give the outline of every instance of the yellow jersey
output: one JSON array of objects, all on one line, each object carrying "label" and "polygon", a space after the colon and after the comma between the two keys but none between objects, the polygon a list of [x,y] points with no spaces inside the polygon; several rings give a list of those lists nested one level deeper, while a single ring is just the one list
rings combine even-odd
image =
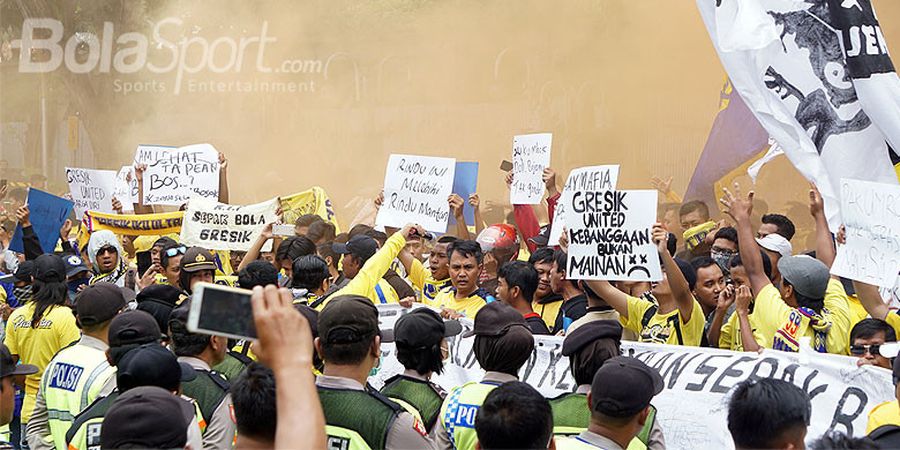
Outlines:
[{"label": "yellow jersey", "polygon": [[[741,331],[741,326],[738,313],[734,312],[729,318],[727,322],[722,326],[718,344],[718,348],[741,352],[745,350],[743,345]],[[751,326],[754,339],[758,345],[762,346],[763,341],[763,337],[759,332],[758,326],[755,322],[753,314],[749,314],[748,320]]]},{"label": "yellow jersey", "polygon": [[884,425],[895,425],[900,426],[900,403],[896,400],[886,402],[882,403],[873,408],[869,413],[866,434],[869,434],[876,429]]},{"label": "yellow jersey", "polygon": [[408,277],[413,286],[418,291],[420,301],[433,300],[441,290],[451,286],[451,281],[449,278],[442,280],[435,280],[429,270],[425,269],[423,264],[417,259],[414,259],[410,268]]},{"label": "yellow jersey", "polygon": [[823,310],[821,316],[805,308],[793,308],[785,303],[778,290],[771,284],[766,285],[756,296],[753,315],[760,334],[763,338],[762,345],[766,348],[796,352],[799,347],[799,338],[804,337],[812,337],[812,345],[817,351],[845,355],[849,355],[850,311],[846,294],[840,282],[830,278],[826,291]]},{"label": "yellow jersey", "polygon": [[456,289],[451,286],[440,291],[436,296],[434,300],[423,302],[426,304],[438,308],[446,308],[454,310],[468,318],[473,319],[479,310],[488,303],[495,300],[485,289],[479,288],[466,298],[460,299],[456,299]]},{"label": "yellow jersey", "polygon": [[399,233],[395,233],[387,239],[382,248],[369,258],[354,278],[344,287],[331,295],[315,308],[320,311],[332,299],[344,295],[359,295],[369,298],[374,304],[391,303],[397,303],[397,295],[386,281],[382,283],[384,274],[390,269],[392,262],[406,245],[406,238]]},{"label": "yellow jersey", "polygon": [[13,355],[17,355],[22,363],[35,365],[39,369],[37,373],[25,377],[25,395],[21,412],[21,421],[25,424],[29,420],[36,401],[36,397],[44,370],[57,352],[80,339],[80,331],[76,324],[75,317],[71,309],[65,306],[53,306],[45,310],[37,328],[32,328],[31,323],[35,310],[36,303],[32,301],[14,311],[8,320],[5,332],[5,343]]},{"label": "yellow jersey", "polygon": [[533,311],[540,315],[542,319],[550,330],[559,331],[554,329],[557,324],[557,319],[565,300],[561,295],[552,293],[545,297],[544,302],[536,300],[532,302],[532,307]]},{"label": "yellow jersey", "polygon": [[705,318],[700,304],[694,300],[690,319],[687,323],[683,321],[680,312],[677,308],[670,312],[663,314],[659,313],[657,300],[649,293],[641,297],[627,296],[627,319],[620,315],[619,320],[623,327],[638,334],[640,342],[647,342],[676,345],[699,346],[702,338],[705,322]]}]

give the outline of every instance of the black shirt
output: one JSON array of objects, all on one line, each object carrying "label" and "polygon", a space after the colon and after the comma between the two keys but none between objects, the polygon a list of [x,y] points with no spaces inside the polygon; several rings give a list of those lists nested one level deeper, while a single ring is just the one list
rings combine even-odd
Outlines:
[{"label": "black shirt", "polygon": [[546,325],[544,321],[539,314],[532,312],[524,316],[526,323],[529,327],[533,335],[550,335],[551,333],[549,329]]}]

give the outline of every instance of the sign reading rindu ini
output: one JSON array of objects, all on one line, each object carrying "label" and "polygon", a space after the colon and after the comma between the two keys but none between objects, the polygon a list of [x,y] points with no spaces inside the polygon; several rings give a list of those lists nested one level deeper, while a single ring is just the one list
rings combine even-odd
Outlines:
[{"label": "sign reading rindu ini", "polygon": [[452,191],[456,161],[452,158],[448,158],[392,154],[389,159],[386,171],[383,191],[384,199],[375,222],[380,226],[401,227],[409,223],[417,223],[427,230],[437,232],[445,232],[450,214],[448,199]]}]

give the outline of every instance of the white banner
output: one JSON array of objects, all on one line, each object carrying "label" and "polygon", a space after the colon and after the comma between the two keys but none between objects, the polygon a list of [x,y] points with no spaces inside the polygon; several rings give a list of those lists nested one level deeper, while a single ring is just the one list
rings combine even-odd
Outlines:
[{"label": "white banner", "polygon": [[124,212],[133,212],[133,203],[137,203],[138,197],[138,187],[132,164],[121,168],[117,174],[114,195],[122,204]]},{"label": "white banner", "polygon": [[376,220],[378,226],[402,227],[409,223],[417,223],[427,230],[445,233],[450,214],[448,199],[452,191],[456,162],[453,158],[432,157],[411,155],[391,154],[388,162],[384,182],[384,202],[379,210]]},{"label": "white banner", "polygon": [[200,197],[214,200],[218,198],[219,174],[218,152],[211,144],[196,144],[175,149],[161,150],[154,153],[158,159],[147,163],[147,168],[143,176],[143,204],[148,205],[181,205],[194,197]]},{"label": "white banner", "polygon": [[[889,158],[884,134],[874,125],[859,103],[842,51],[840,35],[830,25],[832,21],[827,2],[812,2],[772,0],[726,0],[718,2],[697,0],[697,4],[721,61],[739,94],[769,134],[781,147],[791,162],[805,178],[815,183],[823,196],[830,228],[836,231],[840,223],[839,181],[842,177],[897,184],[897,178]],[[846,5],[856,5],[857,1],[842,1]]]},{"label": "white banner", "polygon": [[571,198],[565,199],[576,191],[600,191],[616,189],[619,170],[619,165],[600,165],[576,168],[570,171],[567,180],[555,209],[548,241],[548,245],[557,246],[566,220],[566,204],[571,202]]},{"label": "white banner", "polygon": [[117,175],[115,171],[73,168],[65,167],[67,181],[78,219],[82,218],[85,211],[91,210],[106,213],[114,213],[112,206],[112,198],[114,194]]},{"label": "white banner", "polygon": [[634,190],[630,191],[576,191],[566,198],[566,224],[569,242],[567,272],[567,279],[651,281],[659,281],[662,276],[656,244],[652,240],[652,226],[656,222],[657,190]]},{"label": "white banner", "polygon": [[543,170],[550,165],[551,157],[552,133],[541,133],[515,136],[513,142],[512,160],[513,164],[513,181],[510,187],[510,204],[540,204],[545,190],[545,184],[543,180]]},{"label": "white banner", "polygon": [[[813,353],[794,353],[766,350],[761,354],[714,349],[628,342],[622,342],[623,354],[638,358],[657,370],[663,378],[665,389],[653,399],[668,448],[674,450],[681,449],[734,448],[727,426],[727,405],[729,392],[739,382],[752,377],[784,379],[803,389],[811,397],[812,415],[807,441],[812,441],[829,431],[843,432],[853,436],[865,436],[868,411],[882,402],[895,400],[891,371],[871,366],[856,367],[856,359],[843,356]],[[549,398],[573,391],[576,387],[570,371],[568,359],[561,355],[562,337],[550,336],[535,336],[535,351],[520,372],[520,378]],[[451,361],[442,374],[434,376],[432,380],[446,389],[483,378],[484,373],[475,360],[472,338],[450,337]],[[404,370],[396,358],[393,344],[382,344],[383,361],[379,373],[369,381],[379,389],[386,379]],[[396,305],[379,306],[383,329],[391,328],[398,317],[408,311]],[[461,319],[464,329],[471,329],[472,321]]]},{"label": "white banner", "polygon": [[846,244],[838,247],[837,255],[832,267],[832,273],[839,276],[883,287],[894,287],[900,270],[900,186],[847,179],[842,179],[841,184],[842,216],[846,231]]},{"label": "white banner", "polygon": [[190,246],[199,246],[212,250],[224,250],[247,251],[257,239],[266,224],[274,222],[278,219],[276,212],[278,208],[278,203],[277,199],[250,205],[242,206],[224,204],[205,199],[195,198],[189,201],[184,216],[181,232],[181,243]]},{"label": "white banner", "polygon": [[148,144],[138,144],[135,154],[134,161],[134,165],[143,164],[150,165],[168,154],[168,152],[176,150],[178,147]]}]

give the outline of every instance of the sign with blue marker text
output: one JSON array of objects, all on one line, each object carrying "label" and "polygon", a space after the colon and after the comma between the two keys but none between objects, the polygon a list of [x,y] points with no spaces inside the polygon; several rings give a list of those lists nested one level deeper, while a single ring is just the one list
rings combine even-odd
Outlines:
[{"label": "sign with blue marker text", "polygon": [[[73,202],[33,188],[29,188],[26,203],[29,207],[31,224],[44,252],[53,252],[60,236],[60,229],[70,214],[73,208]],[[21,224],[17,226],[8,248],[15,252],[24,253],[23,234]]]},{"label": "sign with blue marker text", "polygon": [[652,240],[652,227],[656,221],[657,191],[653,190],[607,191],[575,191],[565,201],[568,242],[568,279],[640,281],[659,281],[662,277],[657,247]]},{"label": "sign with blue marker text", "polygon": [[197,144],[164,151],[159,151],[154,154],[158,159],[147,163],[147,167],[143,175],[143,204],[148,205],[181,205],[194,197],[217,199],[219,194],[219,167],[217,150],[211,144]]}]

